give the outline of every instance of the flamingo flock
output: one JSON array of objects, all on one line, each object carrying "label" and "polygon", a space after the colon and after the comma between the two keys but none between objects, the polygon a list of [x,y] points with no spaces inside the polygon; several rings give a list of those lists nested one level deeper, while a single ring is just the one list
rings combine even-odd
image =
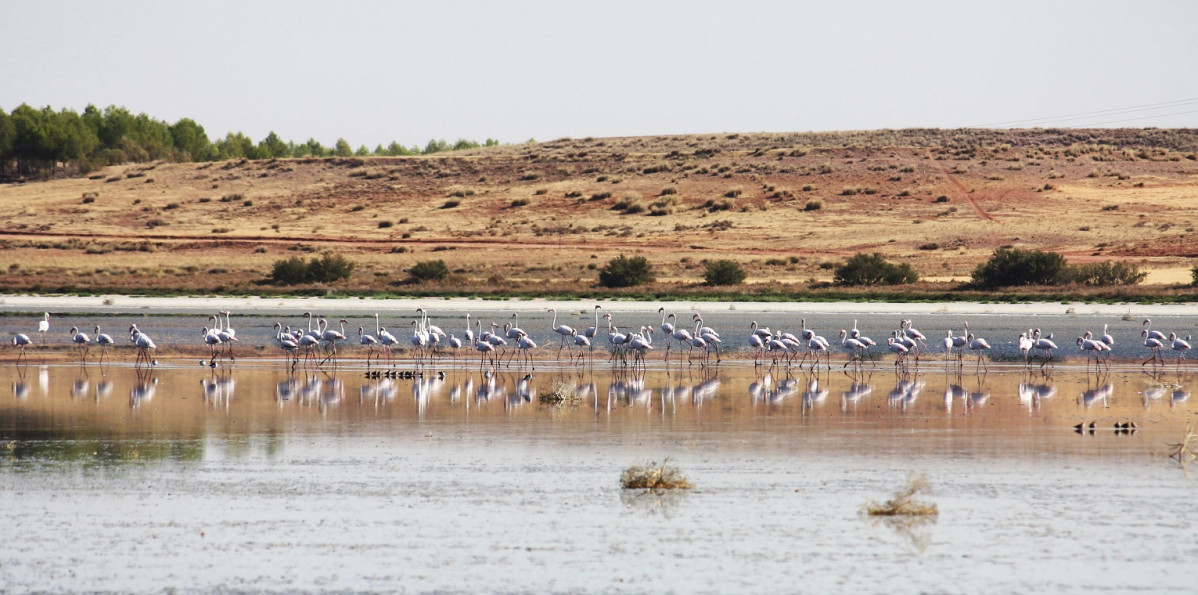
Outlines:
[{"label": "flamingo flock", "polygon": [[[591,326],[574,328],[554,307],[546,309],[550,322],[535,332],[556,338],[549,357],[528,331],[520,326],[519,313],[513,313],[508,321],[487,323],[467,312],[463,326],[449,334],[434,322],[427,308],[416,308],[406,352],[420,368],[447,356],[454,363],[467,360],[471,351],[479,358],[479,365],[532,367],[546,357],[576,365],[593,365],[595,348],[605,343],[609,364],[643,368],[657,350],[664,361],[707,366],[721,363],[729,342],[698,313],[692,314],[689,325],[679,324],[679,316],[660,306],[659,321],[616,326],[616,314],[596,305],[589,310]],[[832,367],[833,344],[802,317],[796,330],[772,329],[751,320],[743,343],[732,341],[733,349],[751,350],[754,366]],[[338,348],[351,343],[347,330],[348,318],[331,319],[305,311],[302,323],[274,322],[272,338],[289,363],[319,366],[338,361]],[[903,319],[887,334],[883,355],[890,354],[896,371],[905,371],[930,353],[927,337],[910,319]],[[204,364],[216,368],[221,361],[235,362],[239,340],[227,309],[210,316],[200,331],[200,342],[208,352]],[[988,371],[992,343],[972,330],[966,321],[957,330],[945,329],[942,342],[944,361],[962,368],[967,349],[975,359],[975,371]],[[1165,350],[1175,353],[1177,371],[1187,370],[1191,337],[1154,329],[1150,319],[1142,320],[1141,337],[1149,356],[1140,365],[1165,366]],[[357,327],[356,344],[365,351],[366,365],[396,365],[395,352],[403,346],[374,313],[373,333],[364,322]],[[1061,353],[1052,333],[1029,327],[1011,343],[1027,368],[1038,362],[1041,368],[1054,365]],[[842,368],[859,368],[879,356],[870,354],[879,344],[864,334],[853,319],[851,327],[838,329],[836,351],[845,353]],[[1096,370],[1110,370],[1114,339],[1106,323],[1099,335],[1087,330],[1075,339],[1076,348]],[[100,348],[99,363],[104,364],[117,343],[96,324],[93,337],[73,326],[66,335],[84,365],[93,347]],[[129,327],[129,341],[137,350],[135,365],[154,365],[155,342],[135,324]],[[15,332],[10,343],[19,350],[17,362],[24,362],[38,346],[31,333]],[[48,343],[52,317],[47,312],[36,323],[43,347]]]}]

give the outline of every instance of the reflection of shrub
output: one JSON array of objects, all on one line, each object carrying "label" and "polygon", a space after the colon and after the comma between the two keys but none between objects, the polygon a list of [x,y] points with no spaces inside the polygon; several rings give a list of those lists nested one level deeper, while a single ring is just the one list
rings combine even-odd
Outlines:
[{"label": "reflection of shrub", "polygon": [[737,262],[730,260],[716,260],[707,262],[704,277],[706,285],[737,285],[742,283],[747,275],[743,268]]},{"label": "reflection of shrub", "polygon": [[841,285],[877,285],[882,284],[893,285],[907,283],[915,283],[918,279],[918,275],[910,264],[904,263],[896,265],[888,262],[878,253],[870,254],[858,253],[852,257],[843,265],[837,268],[834,273],[834,282]]},{"label": "reflection of shrub", "polygon": [[1062,283],[1066,270],[1065,260],[1059,253],[1003,247],[996,250],[987,262],[978,265],[973,272],[972,283],[980,287],[995,287],[1021,285],[1050,285]]},{"label": "reflection of shrub", "polygon": [[652,267],[646,258],[639,256],[629,257],[621,255],[611,260],[600,270],[599,281],[602,286],[614,288],[635,286],[647,283],[653,280]]},{"label": "reflection of shrub", "polygon": [[429,261],[423,261],[416,264],[407,271],[413,281],[417,282],[434,281],[441,281],[447,278],[449,274],[449,269],[443,260],[433,260]]}]

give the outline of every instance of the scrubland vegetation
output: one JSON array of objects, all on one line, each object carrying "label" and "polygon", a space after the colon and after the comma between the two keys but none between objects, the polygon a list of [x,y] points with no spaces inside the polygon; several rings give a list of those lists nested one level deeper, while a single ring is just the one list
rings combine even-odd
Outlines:
[{"label": "scrubland vegetation", "polygon": [[[923,130],[804,134],[735,134],[559,140],[405,156],[280,157],[176,163],[184,153],[174,144],[156,159],[104,166],[81,176],[82,162],[59,162],[26,176],[15,157],[4,162],[11,181],[0,184],[0,207],[8,214],[0,226],[0,284],[8,291],[68,292],[624,296],[676,296],[688,299],[989,299],[1193,300],[1195,296],[1192,236],[1198,212],[1194,130]],[[309,258],[328,253],[352,265],[347,276],[308,275]],[[123,147],[142,146],[139,134],[125,133]]]}]

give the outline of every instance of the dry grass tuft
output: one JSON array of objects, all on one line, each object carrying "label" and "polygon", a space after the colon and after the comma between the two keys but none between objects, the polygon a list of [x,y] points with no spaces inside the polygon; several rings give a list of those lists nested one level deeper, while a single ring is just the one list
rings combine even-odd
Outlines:
[{"label": "dry grass tuft", "polygon": [[644,465],[634,465],[623,472],[620,479],[622,487],[626,489],[648,489],[652,490],[665,489],[689,489],[693,487],[678,468],[670,465],[668,456],[660,465],[654,461]]},{"label": "dry grass tuft", "polygon": [[1198,458],[1198,455],[1190,448],[1194,441],[1195,435],[1192,421],[1186,425],[1186,432],[1181,442],[1169,445],[1171,452],[1169,456],[1177,460],[1183,464],[1188,461]]},{"label": "dry grass tuft", "polygon": [[927,494],[931,493],[930,483],[925,475],[912,473],[908,478],[904,487],[895,493],[891,499],[881,504],[872,501],[866,505],[865,510],[868,515],[873,516],[938,516],[938,509],[935,504],[914,500],[915,496],[922,493]]},{"label": "dry grass tuft", "polygon": [[555,382],[549,391],[542,393],[539,397],[540,402],[554,405],[571,406],[578,406],[581,400],[573,386],[567,383]]}]

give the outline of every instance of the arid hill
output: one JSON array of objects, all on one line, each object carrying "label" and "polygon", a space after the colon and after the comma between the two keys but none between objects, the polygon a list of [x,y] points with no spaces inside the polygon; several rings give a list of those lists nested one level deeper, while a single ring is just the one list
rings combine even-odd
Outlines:
[{"label": "arid hill", "polygon": [[441,258],[455,272],[447,286],[457,290],[520,289],[592,287],[598,267],[620,253],[649,257],[662,284],[698,283],[704,259],[727,258],[741,262],[749,272],[748,283],[781,282],[802,285],[831,280],[832,265],[857,252],[877,252],[912,265],[928,281],[963,279],[997,247],[1009,245],[1059,251],[1071,261],[1118,260],[1132,261],[1150,272],[1148,283],[1186,283],[1198,246],[1192,240],[1198,212],[1198,130],[919,130],[794,134],[731,134],[625,138],[568,139],[417,157],[299,159],[202,163],[155,163],[110,167],[86,177],[0,185],[3,289],[10,291],[119,291],[169,289],[196,291],[258,291],[276,259],[332,250],[357,264],[353,276],[333,287],[358,291],[396,291],[415,262]]}]

